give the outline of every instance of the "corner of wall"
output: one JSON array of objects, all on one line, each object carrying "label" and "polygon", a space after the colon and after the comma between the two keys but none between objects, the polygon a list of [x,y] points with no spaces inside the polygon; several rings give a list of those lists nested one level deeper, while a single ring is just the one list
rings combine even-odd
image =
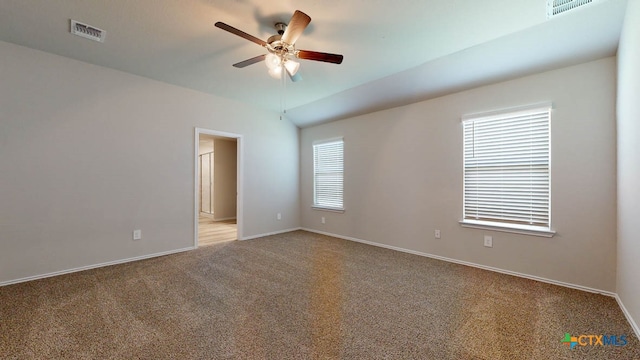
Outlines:
[{"label": "corner of wall", "polygon": [[640,181],[640,124],[638,120],[640,116],[640,103],[636,100],[640,90],[640,44],[640,1],[628,1],[626,16],[622,30],[618,53],[617,125],[617,262],[616,289],[620,305],[639,338],[640,332],[637,322],[640,318],[640,283],[637,278],[640,271],[640,243],[637,238],[640,231],[640,224],[637,220],[640,215],[640,192],[637,185]]}]

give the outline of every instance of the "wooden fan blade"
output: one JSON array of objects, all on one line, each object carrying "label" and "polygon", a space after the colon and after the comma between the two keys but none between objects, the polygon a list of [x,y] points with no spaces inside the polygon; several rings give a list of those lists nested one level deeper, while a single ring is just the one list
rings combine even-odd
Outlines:
[{"label": "wooden fan blade", "polygon": [[337,64],[341,64],[343,60],[343,55],[327,53],[311,51],[303,50],[297,50],[296,56],[301,59],[319,61],[333,63]]},{"label": "wooden fan blade", "polygon": [[266,54],[263,54],[237,63],[232,65],[237,68],[243,68],[261,61],[264,61],[266,57]]},{"label": "wooden fan blade", "polygon": [[246,33],[227,24],[220,22],[216,22],[215,25],[217,27],[224,30],[241,37],[253,42],[259,45],[264,47],[266,46],[266,42],[256,37]]},{"label": "wooden fan blade", "polygon": [[285,43],[291,45],[295,44],[295,43],[299,37],[303,32],[310,22],[311,18],[306,14],[296,9],[281,39]]}]

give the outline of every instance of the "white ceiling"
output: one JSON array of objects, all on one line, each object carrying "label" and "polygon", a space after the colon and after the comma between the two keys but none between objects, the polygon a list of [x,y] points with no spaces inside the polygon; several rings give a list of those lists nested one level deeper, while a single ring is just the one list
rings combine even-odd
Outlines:
[{"label": "white ceiling", "polygon": [[[260,46],[215,27],[215,21],[221,21],[265,40],[276,32],[272,24],[287,21],[296,8],[308,14],[313,20],[295,45],[300,49],[343,54],[345,60],[341,65],[301,60],[302,81],[295,83],[288,82],[284,91],[288,118],[301,127],[409,103],[480,85],[612,55],[616,52],[627,0],[602,0],[548,20],[545,14],[547,0],[322,0],[275,0],[267,2],[252,0],[0,0],[0,40],[33,48],[255,105],[280,112],[282,88],[279,81],[268,76],[266,67],[260,63],[241,69],[231,67],[235,63],[266,52]],[[106,40],[103,44],[69,34],[69,18],[106,30]]]}]

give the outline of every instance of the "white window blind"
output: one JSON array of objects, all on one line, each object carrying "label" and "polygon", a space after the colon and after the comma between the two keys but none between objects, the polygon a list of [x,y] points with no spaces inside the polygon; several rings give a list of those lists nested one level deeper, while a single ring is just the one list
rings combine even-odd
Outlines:
[{"label": "white window blind", "polygon": [[314,170],[314,207],[337,210],[343,210],[344,149],[344,143],[342,139],[334,139],[313,144]]},{"label": "white window blind", "polygon": [[550,230],[550,105],[542,108],[529,109],[494,115],[465,118],[463,122],[464,134],[464,187],[463,222],[471,222],[486,223],[490,225],[535,230]]}]

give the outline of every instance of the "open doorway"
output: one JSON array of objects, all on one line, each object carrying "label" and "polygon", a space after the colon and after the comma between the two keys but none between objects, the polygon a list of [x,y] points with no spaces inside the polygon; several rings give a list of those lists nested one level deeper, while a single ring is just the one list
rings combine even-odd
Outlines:
[{"label": "open doorway", "polygon": [[241,135],[226,133],[196,128],[195,195],[195,247],[240,239],[241,230],[241,198],[240,194],[241,186]]}]

